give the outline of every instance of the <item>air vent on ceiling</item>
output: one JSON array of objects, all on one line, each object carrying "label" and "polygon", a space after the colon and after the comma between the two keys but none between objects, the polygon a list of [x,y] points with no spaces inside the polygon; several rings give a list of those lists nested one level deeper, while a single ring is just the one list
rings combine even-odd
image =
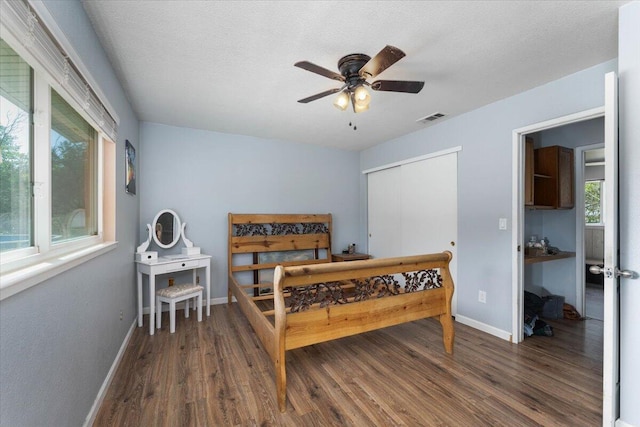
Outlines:
[{"label": "air vent on ceiling", "polygon": [[437,112],[416,120],[416,122],[420,123],[427,124],[434,121],[439,119],[445,116],[445,114]]}]

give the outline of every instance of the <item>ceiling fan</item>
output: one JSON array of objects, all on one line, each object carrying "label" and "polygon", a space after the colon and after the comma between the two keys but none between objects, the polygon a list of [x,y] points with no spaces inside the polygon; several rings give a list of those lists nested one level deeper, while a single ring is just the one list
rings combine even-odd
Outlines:
[{"label": "ceiling fan", "polygon": [[370,96],[366,88],[367,86],[374,90],[379,91],[414,93],[420,92],[425,82],[419,81],[380,80],[369,83],[367,79],[375,77],[405,56],[404,52],[393,46],[387,45],[376,55],[372,58],[364,54],[350,54],[343,57],[338,61],[338,67],[340,74],[306,61],[301,61],[294,64],[295,66],[344,83],[341,87],[331,89],[297,101],[301,103],[307,103],[338,92],[340,92],[333,105],[342,110],[346,109],[350,100],[355,113],[369,109]]}]

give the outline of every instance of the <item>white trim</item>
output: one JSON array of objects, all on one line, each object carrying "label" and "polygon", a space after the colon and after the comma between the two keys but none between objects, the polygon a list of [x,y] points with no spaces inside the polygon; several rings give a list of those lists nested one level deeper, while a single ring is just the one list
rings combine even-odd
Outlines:
[{"label": "white trim", "polygon": [[101,387],[87,416],[83,425],[85,427],[92,426],[99,410],[106,396],[109,387],[122,360],[124,354],[127,348],[137,324],[137,316],[133,321],[126,336],[125,337],[107,375],[104,380]]},{"label": "white trim", "polygon": [[579,112],[560,117],[537,123],[513,130],[513,133],[527,134],[541,131],[565,125],[588,120],[604,116],[604,106],[600,106],[592,109]]},{"label": "white trim", "polygon": [[420,161],[432,158],[443,156],[448,154],[455,153],[462,151],[462,146],[458,146],[428,154],[420,156],[407,159],[392,163],[387,164],[369,169],[362,171],[362,174],[367,174],[403,165]]},{"label": "white trim", "polygon": [[96,94],[116,123],[120,123],[119,117],[107,97],[82,61],[80,56],[75,50],[72,45],[51,14],[45,2],[38,0],[28,0],[33,9],[44,22],[47,28],[69,57],[73,63],[90,85],[92,89]]},{"label": "white trim", "polygon": [[512,337],[511,333],[481,322],[475,320],[458,314],[455,317],[455,321],[481,331],[502,339],[507,341],[511,341]]},{"label": "white trim", "polygon": [[95,245],[69,253],[46,259],[29,267],[23,268],[16,271],[0,275],[0,301],[27,289],[66,271],[114,249],[117,247],[117,242],[106,242]]},{"label": "white trim", "polygon": [[615,427],[638,427],[633,425],[632,425],[623,421],[619,419],[618,418],[615,422]]},{"label": "white trim", "polygon": [[[524,241],[523,236],[524,202],[523,198],[524,188],[523,176],[524,172],[523,162],[524,146],[524,135],[569,124],[585,121],[604,116],[604,106],[599,107],[537,123],[513,130],[512,135],[512,224],[512,332],[514,344],[519,342],[524,338],[523,325],[523,283]],[[518,251],[519,245],[522,250]]]}]

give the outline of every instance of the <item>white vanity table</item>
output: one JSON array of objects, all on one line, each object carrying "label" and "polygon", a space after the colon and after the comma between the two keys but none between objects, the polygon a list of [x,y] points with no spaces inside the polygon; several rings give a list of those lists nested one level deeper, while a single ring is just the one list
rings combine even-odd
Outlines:
[{"label": "white vanity table", "polygon": [[[199,248],[194,248],[192,242],[187,239],[184,233],[186,223],[181,224],[178,216],[173,210],[165,209],[157,214],[152,225],[147,224],[148,234],[148,239],[138,247],[136,254],[137,274],[138,322],[138,327],[143,327],[143,274],[148,276],[149,291],[150,319],[149,331],[150,335],[154,335],[156,322],[154,320],[155,310],[156,276],[171,273],[191,270],[193,283],[197,282],[197,269],[205,268],[205,281],[206,297],[205,301],[206,315],[210,317],[210,282],[211,256],[201,254]],[[152,240],[161,248],[172,248],[179,240],[181,236],[185,245],[181,254],[177,254],[158,257],[156,252],[147,251]]]},{"label": "white vanity table", "polygon": [[143,281],[142,275],[145,274],[149,276],[149,286],[150,322],[149,329],[150,335],[154,335],[154,329],[155,322],[153,317],[155,313],[155,296],[156,288],[155,284],[157,275],[165,274],[175,272],[192,270],[193,278],[193,283],[196,283],[197,269],[201,268],[205,268],[205,281],[206,297],[205,301],[206,309],[206,315],[210,317],[210,264],[211,256],[207,255],[199,254],[197,255],[177,255],[164,257],[160,257],[154,260],[146,260],[136,261],[137,265],[137,282],[138,304],[138,326],[143,327]]}]

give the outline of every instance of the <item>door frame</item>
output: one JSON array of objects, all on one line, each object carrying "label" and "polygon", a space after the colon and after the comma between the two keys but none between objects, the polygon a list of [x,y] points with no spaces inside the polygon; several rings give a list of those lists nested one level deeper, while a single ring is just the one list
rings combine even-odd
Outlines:
[{"label": "door frame", "polygon": [[524,300],[523,296],[524,286],[524,211],[524,169],[525,135],[528,134],[600,117],[604,117],[604,106],[599,107],[532,124],[512,131],[512,139],[512,234],[512,327],[511,342],[520,343],[524,338],[523,320],[524,316]]}]

